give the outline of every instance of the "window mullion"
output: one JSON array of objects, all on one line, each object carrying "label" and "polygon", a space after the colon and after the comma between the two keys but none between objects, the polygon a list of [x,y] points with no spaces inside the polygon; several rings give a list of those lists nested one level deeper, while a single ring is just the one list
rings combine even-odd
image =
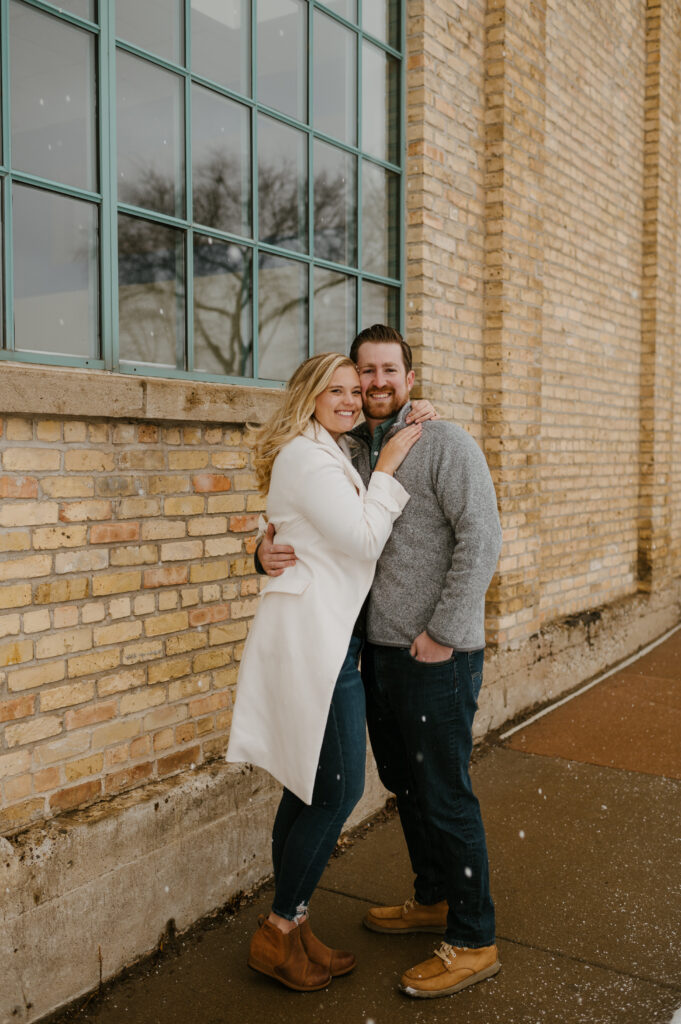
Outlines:
[{"label": "window mullion", "polygon": [[194,298],[194,252],[192,170],[192,137],[191,52],[191,2],[188,0],[184,5],[184,31],[185,65],[187,72],[185,79],[185,144],[184,148],[185,160],[185,211],[189,226],[186,234],[185,253],[185,330],[186,343],[181,366],[189,371],[194,369],[194,318],[193,314]]},{"label": "window mullion", "polygon": [[102,242],[101,247],[102,273],[102,353],[107,369],[119,369],[118,320],[118,257],[116,99],[115,9],[113,4],[101,4],[100,53],[101,104],[100,109],[101,128],[100,133],[101,159],[100,165],[102,202],[101,213]]},{"label": "window mullion", "polygon": [[2,46],[2,131],[3,163],[9,170],[3,181],[3,260],[4,280],[3,287],[4,309],[4,345],[7,350],[14,351],[14,287],[13,264],[12,206],[11,159],[11,129],[9,101],[10,97],[9,13],[8,8],[8,0],[3,0],[0,9],[0,31]]}]

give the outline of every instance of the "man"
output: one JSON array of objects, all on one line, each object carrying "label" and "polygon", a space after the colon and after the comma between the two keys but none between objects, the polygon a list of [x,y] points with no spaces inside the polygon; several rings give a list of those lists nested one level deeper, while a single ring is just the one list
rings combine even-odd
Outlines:
[{"label": "man", "polygon": [[[501,533],[494,490],[485,459],[475,441],[461,427],[438,420],[425,423],[422,437],[395,474],[411,497],[380,556],[366,612],[366,640],[362,655],[369,732],[381,782],[394,792],[415,878],[414,896],[399,907],[372,907],[363,921],[369,929],[386,934],[444,932],[444,940],[431,958],[405,972],[400,986],[407,995],[424,998],[448,995],[499,971],[484,826],[469,775],[473,721],[482,680],[484,649],[484,599],[500,553]],[[358,448],[353,461],[367,483],[385,440],[404,425],[410,410],[409,395],[414,382],[410,348],[395,329],[376,324],[357,335],[349,352],[360,373],[365,422],[352,432]],[[257,552],[265,571],[277,575],[296,560],[292,548],[273,544],[271,527]]]}]

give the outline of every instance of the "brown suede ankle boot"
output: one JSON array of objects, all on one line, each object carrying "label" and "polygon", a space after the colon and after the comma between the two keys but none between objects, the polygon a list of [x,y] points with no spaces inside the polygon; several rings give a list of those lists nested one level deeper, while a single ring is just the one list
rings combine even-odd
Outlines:
[{"label": "brown suede ankle boot", "polygon": [[263,919],[250,944],[248,963],[250,967],[279,981],[286,986],[297,991],[315,991],[323,988],[331,981],[331,974],[327,968],[310,960],[303,946],[299,927],[295,927],[291,932],[284,933],[267,919]]},{"label": "brown suede ankle boot", "polygon": [[313,934],[307,917],[300,925],[300,932],[302,944],[310,960],[328,970],[333,978],[349,973],[356,965],[356,959],[353,953],[346,951],[336,950],[328,947]]}]

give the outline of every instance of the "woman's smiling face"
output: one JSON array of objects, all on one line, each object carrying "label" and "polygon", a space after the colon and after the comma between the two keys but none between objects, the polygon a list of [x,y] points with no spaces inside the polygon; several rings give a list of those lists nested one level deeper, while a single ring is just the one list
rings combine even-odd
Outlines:
[{"label": "woman's smiling face", "polygon": [[314,417],[335,439],[352,428],[356,422],[362,407],[361,392],[359,376],[355,369],[349,366],[342,366],[335,371],[328,386],[316,399]]}]

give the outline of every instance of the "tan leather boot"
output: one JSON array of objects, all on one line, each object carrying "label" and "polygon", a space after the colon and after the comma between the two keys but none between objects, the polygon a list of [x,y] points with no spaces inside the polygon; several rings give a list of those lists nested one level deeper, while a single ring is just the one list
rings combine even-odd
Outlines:
[{"label": "tan leather boot", "polygon": [[496,945],[477,948],[454,947],[444,941],[434,952],[433,957],[413,967],[402,976],[400,987],[405,994],[418,998],[433,998],[453,994],[464,988],[495,975],[501,968]]},{"label": "tan leather boot", "polygon": [[310,960],[303,946],[299,926],[286,934],[266,919],[263,919],[250,944],[248,964],[251,968],[277,980],[289,988],[299,991],[314,991],[324,988],[331,980],[329,969]]},{"label": "tan leather boot", "polygon": [[370,930],[386,934],[401,934],[417,932],[441,934],[445,932],[448,912],[448,905],[445,900],[433,905],[421,905],[412,898],[406,901],[402,906],[380,907],[372,907],[365,916],[363,920],[364,925]]},{"label": "tan leather boot", "polygon": [[356,958],[352,952],[333,949],[327,946],[313,934],[307,917],[300,925],[300,933],[303,946],[309,958],[312,962],[320,965],[329,971],[332,977],[337,977],[349,973],[356,965]]}]

